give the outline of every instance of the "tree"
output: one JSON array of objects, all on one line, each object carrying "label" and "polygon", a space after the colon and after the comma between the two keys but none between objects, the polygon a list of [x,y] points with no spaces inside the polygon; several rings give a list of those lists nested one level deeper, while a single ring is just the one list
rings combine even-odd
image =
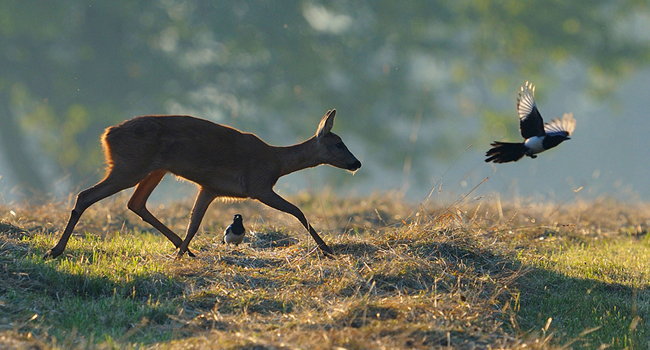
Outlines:
[{"label": "tree", "polygon": [[461,1],[449,2],[339,1],[323,3],[299,0],[279,2],[268,1],[94,2],[90,4],[68,1],[50,2],[7,1],[0,3],[0,44],[3,48],[0,58],[0,102],[3,106],[1,151],[18,179],[39,191],[48,191],[48,184],[35,154],[45,153],[55,178],[67,173],[75,186],[94,182],[101,158],[96,140],[102,128],[136,114],[171,112],[194,113],[246,129],[268,130],[272,139],[288,128],[294,136],[309,131],[321,111],[335,106],[347,116],[337,122],[364,144],[373,160],[391,168],[402,168],[405,153],[412,159],[453,157],[455,148],[477,137],[480,129],[432,139],[423,131],[437,128],[441,121],[478,114],[486,120],[485,129],[499,124],[505,114],[484,91],[512,96],[513,85],[530,78],[549,87],[558,74],[557,66],[577,62],[592,73],[596,93],[607,92],[613,81],[646,64],[650,50],[629,25],[638,13],[649,13],[645,1],[593,1],[589,3],[556,1]]}]

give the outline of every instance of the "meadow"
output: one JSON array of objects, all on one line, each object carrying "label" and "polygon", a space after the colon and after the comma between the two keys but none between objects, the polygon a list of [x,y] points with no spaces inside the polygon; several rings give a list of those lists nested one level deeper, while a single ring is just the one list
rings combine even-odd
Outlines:
[{"label": "meadow", "polygon": [[[0,348],[37,349],[136,348],[165,349],[419,349],[442,348],[475,349],[649,349],[650,344],[650,203],[625,203],[609,199],[541,204],[532,200],[464,197],[453,203],[437,203],[434,199],[412,204],[396,193],[344,199],[327,193],[294,195],[293,199],[337,255],[335,259],[324,258],[299,223],[291,217],[253,202],[213,203],[191,247],[198,257],[176,260],[172,244],[127,209],[125,195],[99,202],[84,214],[64,254],[59,259],[43,260],[42,255],[55,244],[67,220],[72,203],[0,205]],[[184,233],[191,202],[181,201],[151,207],[152,212],[177,233]],[[221,244],[222,233],[235,213],[242,213],[248,233],[244,245],[229,248]]]}]

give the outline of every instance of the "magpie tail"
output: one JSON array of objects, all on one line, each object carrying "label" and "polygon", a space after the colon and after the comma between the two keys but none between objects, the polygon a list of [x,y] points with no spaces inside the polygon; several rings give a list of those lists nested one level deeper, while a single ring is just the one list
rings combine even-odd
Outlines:
[{"label": "magpie tail", "polygon": [[485,153],[487,158],[485,162],[503,163],[516,161],[522,158],[526,153],[527,149],[523,143],[514,143],[500,142],[496,141],[490,144],[494,147]]}]

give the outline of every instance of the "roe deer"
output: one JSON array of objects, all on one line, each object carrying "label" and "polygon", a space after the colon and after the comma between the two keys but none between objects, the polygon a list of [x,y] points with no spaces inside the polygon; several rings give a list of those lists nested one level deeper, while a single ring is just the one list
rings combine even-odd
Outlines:
[{"label": "roe deer", "polygon": [[[191,256],[195,256],[187,249],[194,236],[209,205],[216,197],[252,198],[278,210],[291,214],[306,228],[325,255],[334,254],[309,223],[300,209],[274,192],[273,188],[279,177],[306,168],[326,164],[354,172],[361,167],[361,163],[348,149],[339,136],[331,132],[336,110],[330,110],[322,118],[315,135],[302,143],[284,147],[271,146],[253,134],[242,132],[233,128],[190,116],[140,116],[106,129],[101,138],[107,164],[107,172],[105,178],[95,185],[79,193],[67,225],[59,241],[45,256],[54,258],[62,254],[73,230],[83,212],[91,205],[126,188],[137,186],[128,203],[128,208],[167,237],[179,249],[177,257],[181,257],[186,251]],[[168,171],[195,183],[200,187],[192,210],[184,241],[151,214],[145,206],[149,196]]]}]

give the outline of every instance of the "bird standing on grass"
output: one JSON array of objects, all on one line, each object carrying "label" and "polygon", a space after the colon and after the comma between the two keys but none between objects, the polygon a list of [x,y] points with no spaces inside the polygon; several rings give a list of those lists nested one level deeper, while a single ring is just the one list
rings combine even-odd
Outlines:
[{"label": "bird standing on grass", "polygon": [[241,214],[235,214],[233,219],[233,223],[228,226],[224,232],[224,236],[222,241],[225,245],[226,243],[231,244],[239,245],[243,240],[245,232],[245,229],[243,225],[243,220]]},{"label": "bird standing on grass", "polygon": [[517,100],[517,110],[520,120],[520,132],[525,141],[521,143],[512,143],[495,141],[491,144],[492,148],[487,152],[485,162],[503,163],[516,161],[525,156],[536,158],[536,154],[557,146],[562,142],[569,139],[575,128],[575,120],[571,113],[565,113],[561,119],[555,119],[548,123],[544,124],[543,120],[536,106],[534,95],[535,88],[532,83],[527,82],[521,87]]}]

